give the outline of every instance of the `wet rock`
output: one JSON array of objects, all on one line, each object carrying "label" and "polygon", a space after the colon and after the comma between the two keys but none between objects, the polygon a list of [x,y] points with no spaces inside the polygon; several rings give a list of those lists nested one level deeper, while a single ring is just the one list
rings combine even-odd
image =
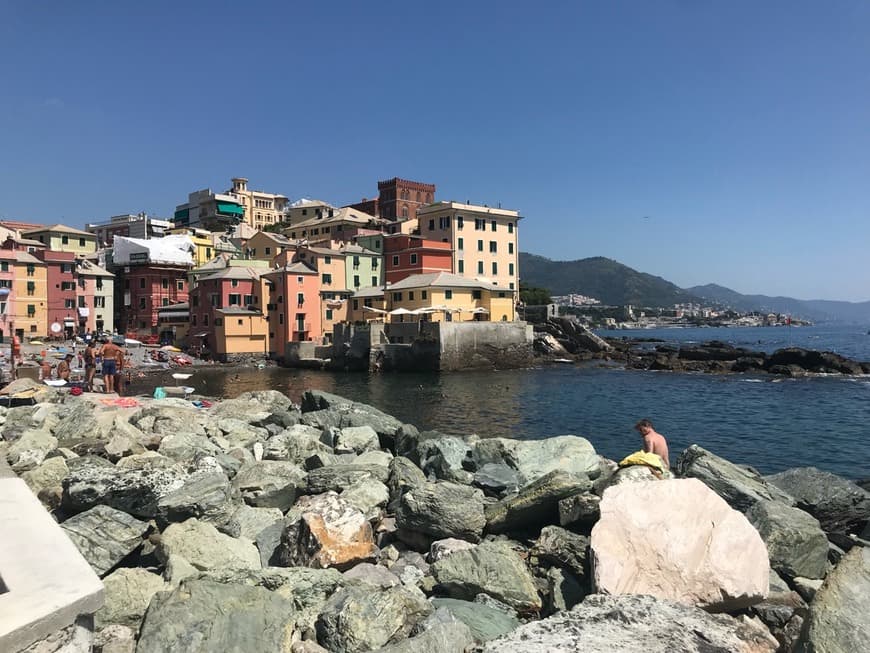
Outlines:
[{"label": "wet rock", "polygon": [[148,523],[139,520],[119,510],[106,506],[98,505],[65,521],[61,527],[83,556],[99,576],[103,576],[137,548],[142,542],[143,537],[150,527]]},{"label": "wet rock", "polygon": [[247,463],[239,470],[233,480],[233,487],[248,505],[267,508],[277,508],[283,512],[287,511],[294,503],[299,492],[306,487],[306,473],[294,463],[274,460],[263,460],[263,461]]},{"label": "wet rock", "polygon": [[483,649],[483,653],[547,653],[555,651],[642,653],[679,651],[685,653],[774,653],[779,645],[763,626],[747,619],[738,619],[725,615],[714,615],[697,608],[648,596],[634,595],[611,596],[593,595],[572,610],[558,613],[552,617],[520,626],[506,636],[488,643]]},{"label": "wet rock", "polygon": [[463,463],[470,451],[469,445],[462,439],[457,437],[444,436],[423,440],[418,446],[418,453],[423,473],[432,479],[440,479],[469,485],[474,476],[463,468]]},{"label": "wet rock", "polygon": [[478,593],[485,593],[521,612],[538,612],[542,606],[534,581],[526,565],[516,552],[506,542],[483,542],[471,550],[456,552],[433,563],[431,570],[441,591],[454,598],[473,599]]},{"label": "wet rock", "polygon": [[165,562],[170,556],[177,555],[182,557],[197,569],[204,570],[227,568],[238,568],[257,569],[261,567],[259,554],[255,546],[249,541],[232,538],[219,532],[213,525],[193,518],[179,524],[172,524],[163,531],[157,551],[158,557]]},{"label": "wet rock", "polygon": [[870,650],[870,621],[866,618],[870,610],[870,549],[855,546],[829,575],[811,604],[807,630],[807,653],[848,653]]},{"label": "wet rock", "polygon": [[772,569],[789,578],[800,576],[816,579],[824,578],[827,570],[828,541],[817,520],[803,510],[772,501],[758,501],[746,513],[747,518],[759,532],[767,547]]},{"label": "wet rock", "polygon": [[103,581],[105,588],[105,603],[95,614],[95,624],[99,628],[112,624],[126,625],[137,631],[150,602],[156,593],[168,589],[168,586],[160,576],[140,568],[120,568],[108,575]]},{"label": "wet rock", "polygon": [[870,493],[852,482],[840,477],[813,467],[791,469],[765,478],[769,482],[795,498],[797,507],[807,512],[820,521],[823,529],[829,533],[847,534],[852,533],[860,535],[870,520]]},{"label": "wet rock", "polygon": [[676,463],[675,471],[678,476],[697,478],[719,495],[730,505],[743,513],[759,500],[779,501],[787,505],[794,505],[794,500],[780,489],[764,480],[757,472],[736,465],[696,445],[692,445],[680,454]]},{"label": "wet rock", "polygon": [[566,497],[591,490],[591,483],[586,475],[580,475],[559,470],[554,470],[538,478],[521,489],[518,494],[504,498],[496,503],[487,505],[485,510],[486,518],[486,528],[488,532],[500,533],[516,529],[539,526],[558,521],[558,501]]},{"label": "wet rock", "polygon": [[359,510],[333,492],[300,498],[293,510],[296,516],[288,518],[279,548],[275,551],[274,556],[283,566],[305,566],[317,568],[335,567],[344,568],[363,561],[373,559],[376,553],[371,526]]},{"label": "wet rock", "polygon": [[316,622],[317,639],[320,644],[331,651],[351,653],[376,649],[392,641],[402,640],[408,636],[416,625],[432,612],[432,606],[418,593],[413,592],[402,586],[398,586],[375,592],[366,586],[342,588],[326,602]]},{"label": "wet rock", "polygon": [[479,540],[486,524],[482,491],[450,482],[427,483],[409,490],[402,497],[396,516],[396,523],[399,530],[399,538],[406,531],[423,534],[432,539],[455,537],[475,542]]},{"label": "wet rock", "polygon": [[219,583],[211,580],[188,579],[172,592],[157,593],[144,618],[136,653],[163,653],[167,651],[184,651],[188,653],[210,653],[216,651],[279,651],[288,649],[291,639],[295,611],[292,601],[263,587]]},{"label": "wet rock", "polygon": [[595,591],[608,594],[645,594],[696,605],[712,611],[729,611],[747,607],[767,597],[770,569],[766,547],[757,532],[742,514],[730,508],[723,500],[697,479],[680,479],[646,483],[631,483],[607,488],[601,503],[601,518],[592,531],[590,546]]}]

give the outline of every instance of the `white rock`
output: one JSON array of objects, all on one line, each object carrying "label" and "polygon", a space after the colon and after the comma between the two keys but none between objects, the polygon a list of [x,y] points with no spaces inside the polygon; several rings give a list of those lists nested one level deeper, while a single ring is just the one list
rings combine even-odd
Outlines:
[{"label": "white rock", "polygon": [[630,483],[607,488],[601,502],[601,518],[593,529],[590,543],[593,567],[593,583],[596,592],[606,594],[644,594],[699,606],[712,611],[738,610],[760,601],[768,595],[770,569],[767,550],[762,539],[743,514],[729,507],[725,501],[697,479],[680,479],[648,483]]}]

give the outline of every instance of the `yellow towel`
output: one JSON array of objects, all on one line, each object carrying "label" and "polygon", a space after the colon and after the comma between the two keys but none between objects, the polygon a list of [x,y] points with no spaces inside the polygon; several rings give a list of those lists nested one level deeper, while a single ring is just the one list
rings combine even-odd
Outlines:
[{"label": "yellow towel", "polygon": [[635,465],[644,465],[663,472],[667,470],[660,456],[656,454],[640,450],[631,454],[618,463],[618,467],[625,467]]}]

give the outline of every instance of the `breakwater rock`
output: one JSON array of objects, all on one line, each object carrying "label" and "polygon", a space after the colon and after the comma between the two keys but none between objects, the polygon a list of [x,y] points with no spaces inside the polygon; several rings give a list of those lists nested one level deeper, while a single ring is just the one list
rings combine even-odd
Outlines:
[{"label": "breakwater rock", "polygon": [[106,605],[95,615],[96,641],[104,650],[136,652],[252,650],[318,652],[397,651],[435,653],[485,651],[632,651],[726,651],[870,650],[863,615],[870,613],[866,554],[859,535],[867,529],[869,493],[853,483],[812,470],[797,470],[767,478],[694,445],[680,455],[673,478],[620,472],[583,437],[565,434],[534,442],[421,432],[370,406],[318,391],[306,391],[299,406],[280,393],[264,390],[209,406],[170,398],[104,406],[99,397],[52,394],[46,403],[6,411],[0,431],[0,450],[60,524],[106,585]]}]

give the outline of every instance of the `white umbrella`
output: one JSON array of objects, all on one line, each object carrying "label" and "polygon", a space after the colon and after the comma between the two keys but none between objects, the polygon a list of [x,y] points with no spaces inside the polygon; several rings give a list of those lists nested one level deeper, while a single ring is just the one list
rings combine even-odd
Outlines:
[{"label": "white umbrella", "polygon": [[488,314],[489,310],[485,308],[481,307],[477,307],[471,311],[472,313],[481,314]]},{"label": "white umbrella", "polygon": [[414,314],[414,311],[409,310],[403,307],[399,307],[399,308],[393,310],[389,312],[392,315],[403,315]]},{"label": "white umbrella", "polygon": [[142,344],[142,342],[138,340],[129,338],[125,338],[124,341],[125,345],[131,345],[138,346]]},{"label": "white umbrella", "polygon": [[369,311],[381,314],[386,314],[388,311],[373,307],[366,306],[362,306],[363,310],[368,311]]}]

